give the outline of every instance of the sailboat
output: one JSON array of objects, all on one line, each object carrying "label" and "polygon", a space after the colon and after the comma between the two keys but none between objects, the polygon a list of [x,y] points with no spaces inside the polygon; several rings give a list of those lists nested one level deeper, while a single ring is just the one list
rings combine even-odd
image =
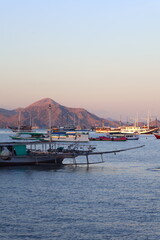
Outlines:
[{"label": "sailboat", "polygon": [[21,125],[21,111],[19,111],[18,118],[18,125],[19,126],[15,127],[10,126],[9,128],[14,132],[27,132],[25,131],[30,132],[32,131],[32,129],[31,122],[30,125]]}]

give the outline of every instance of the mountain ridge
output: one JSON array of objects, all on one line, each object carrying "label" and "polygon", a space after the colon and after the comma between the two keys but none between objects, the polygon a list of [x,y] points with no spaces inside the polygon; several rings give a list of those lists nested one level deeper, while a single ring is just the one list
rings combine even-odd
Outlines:
[{"label": "mountain ridge", "polygon": [[112,121],[99,117],[83,108],[73,108],[64,106],[58,103],[50,98],[43,98],[31,104],[24,108],[19,108],[11,110],[2,109],[1,107],[0,112],[0,127],[2,128],[11,126],[15,127],[18,126],[19,122],[18,120],[20,115],[21,122],[20,125],[28,125],[37,126],[40,128],[47,128],[49,125],[49,106],[51,106],[51,118],[52,126],[56,126],[73,125],[79,126],[82,128],[90,128],[93,126],[102,126],[102,121],[105,126],[116,127],[118,126],[118,121]]}]

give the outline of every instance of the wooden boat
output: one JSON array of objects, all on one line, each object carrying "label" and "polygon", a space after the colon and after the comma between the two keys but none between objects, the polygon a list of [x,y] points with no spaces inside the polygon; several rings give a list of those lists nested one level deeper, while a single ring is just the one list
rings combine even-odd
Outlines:
[{"label": "wooden boat", "polygon": [[[58,165],[62,165],[64,159],[67,158],[71,158],[75,160],[76,157],[81,156],[86,156],[87,162],[88,165],[89,163],[88,155],[98,155],[102,156],[104,154],[115,153],[134,149],[143,147],[144,145],[136,147],[134,147],[126,149],[122,149],[110,151],[98,152],[95,151],[95,146],[87,145],[89,144],[84,145],[72,144],[67,145],[66,147],[57,145],[57,143],[53,143],[49,142],[50,143],[42,142],[44,143],[37,142],[33,143],[33,142],[28,143],[24,142],[2,142],[4,143],[0,143],[0,167],[7,166],[31,165],[48,164]],[[102,162],[103,162],[103,158],[102,158]]]},{"label": "wooden boat", "polygon": [[113,134],[117,134],[121,133],[121,129],[120,128],[116,128],[104,127],[97,127],[95,130],[96,133],[104,133]]},{"label": "wooden boat", "polygon": [[26,132],[31,132],[33,130],[32,127],[33,126],[29,126],[23,125],[24,126],[16,127],[8,127],[14,132],[23,132],[21,133],[28,131]]},{"label": "wooden boat", "polygon": [[3,142],[5,143],[0,143],[0,166],[6,166],[27,165],[33,165],[45,163],[51,163],[57,165],[61,165],[63,160],[66,158],[74,158],[80,155],[84,155],[89,153],[93,151],[94,147],[90,145],[83,146],[81,145],[78,149],[78,145],[65,145],[61,146],[57,144],[49,142]]}]

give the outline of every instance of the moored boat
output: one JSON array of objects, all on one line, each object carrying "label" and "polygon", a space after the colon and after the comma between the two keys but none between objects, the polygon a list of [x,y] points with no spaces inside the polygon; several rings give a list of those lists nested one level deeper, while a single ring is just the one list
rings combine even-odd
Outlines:
[{"label": "moored boat", "polygon": [[[63,142],[87,142],[89,141],[88,134],[75,134],[67,133],[62,135],[58,135],[52,134],[51,137],[52,141]],[[47,138],[43,139],[46,140],[47,140]]]},{"label": "moored boat", "polygon": [[128,139],[124,136],[120,136],[108,135],[109,136],[104,136],[94,137],[90,137],[89,140],[92,141],[125,141]]},{"label": "moored boat", "polygon": [[14,140],[32,141],[36,141],[40,140],[38,141],[43,141],[43,140],[47,135],[45,133],[33,132],[18,132],[14,135],[9,137]]},{"label": "moored boat", "polygon": [[34,141],[44,141],[49,142],[47,141],[60,142],[87,142],[89,141],[88,134],[89,136],[88,132],[74,131],[66,131],[68,132],[63,131],[59,131],[51,132],[49,131],[45,133],[35,132],[18,132],[14,135],[9,137],[13,139],[13,140]]},{"label": "moored boat", "polygon": [[97,128],[96,127],[95,132],[99,133],[116,134],[121,134],[119,133],[126,134],[151,134],[157,132],[159,128],[157,127],[151,127],[143,126],[145,127],[133,126],[122,126],[118,128],[108,128],[110,127]]},{"label": "moored boat", "polygon": [[96,133],[103,133],[114,134],[118,134],[122,131],[121,130],[120,128],[116,128],[104,127],[97,127],[95,130]]},{"label": "moored boat", "polygon": [[153,127],[147,127],[131,126],[122,126],[121,129],[121,133],[128,134],[128,133],[135,134],[135,133],[140,134],[151,134],[156,132],[157,130],[158,132],[158,128],[156,127],[151,128]]},{"label": "moored boat", "polygon": [[48,132],[48,137],[46,137],[45,136],[44,141],[49,141],[49,140],[53,141],[62,142],[88,142],[89,140],[89,134],[90,133],[81,131],[73,130],[68,130],[66,132],[63,128],[63,130],[58,130],[60,129],[52,131],[51,130],[51,134],[49,130]]},{"label": "moored boat", "polygon": [[158,139],[160,139],[160,133],[158,132],[159,133],[154,133],[154,136]]},{"label": "moored boat", "polygon": [[[32,165],[47,164],[51,164],[57,166],[59,166],[63,164],[63,160],[66,158],[72,158],[74,162],[74,164],[77,164],[75,158],[79,156],[85,156],[87,161],[85,162],[89,165],[89,160],[88,156],[91,155],[98,155],[102,156],[103,154],[107,154],[120,152],[134,149],[143,147],[145,145],[130,148],[100,152],[96,152],[95,150],[95,146],[89,145],[88,144],[84,145],[77,143],[67,145],[66,143],[67,147],[60,147],[57,143],[49,142],[42,142],[44,143],[36,142],[32,142],[28,143],[24,142],[1,142],[0,145],[0,167],[9,166]],[[102,162],[103,162],[103,158],[102,157]]]},{"label": "moored boat", "polygon": [[24,125],[23,126],[15,127],[9,127],[9,129],[10,129],[14,132],[21,132],[22,133],[27,131],[28,132],[32,132],[33,129],[32,126],[28,126]]},{"label": "moored boat", "polygon": [[74,158],[80,155],[84,155],[90,153],[94,148],[90,145],[78,147],[75,145],[66,145],[61,146],[54,143],[48,142],[40,142],[29,142],[3,142],[5,143],[0,143],[0,166],[6,166],[27,165],[34,165],[47,163],[51,163],[57,165],[61,165],[64,159],[67,158]]},{"label": "moored boat", "polygon": [[135,134],[127,133],[129,134],[124,134],[124,135],[127,139],[128,140],[138,140],[139,138],[139,134]]}]

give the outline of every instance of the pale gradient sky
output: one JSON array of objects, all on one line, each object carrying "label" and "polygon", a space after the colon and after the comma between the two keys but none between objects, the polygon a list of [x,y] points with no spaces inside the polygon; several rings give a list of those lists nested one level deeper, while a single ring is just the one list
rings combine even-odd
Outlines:
[{"label": "pale gradient sky", "polygon": [[0,97],[0,108],[13,109],[19,107],[25,107],[38,100],[48,97],[61,104],[68,107],[81,107],[101,117],[111,117],[124,120],[135,117],[138,114],[140,118],[145,117],[149,111],[151,115],[160,117],[160,96],[159,92],[160,88],[160,32],[159,28],[160,18],[160,0],[154,0],[40,0],[0,0],[0,40],[1,44],[0,65],[1,92]]}]

